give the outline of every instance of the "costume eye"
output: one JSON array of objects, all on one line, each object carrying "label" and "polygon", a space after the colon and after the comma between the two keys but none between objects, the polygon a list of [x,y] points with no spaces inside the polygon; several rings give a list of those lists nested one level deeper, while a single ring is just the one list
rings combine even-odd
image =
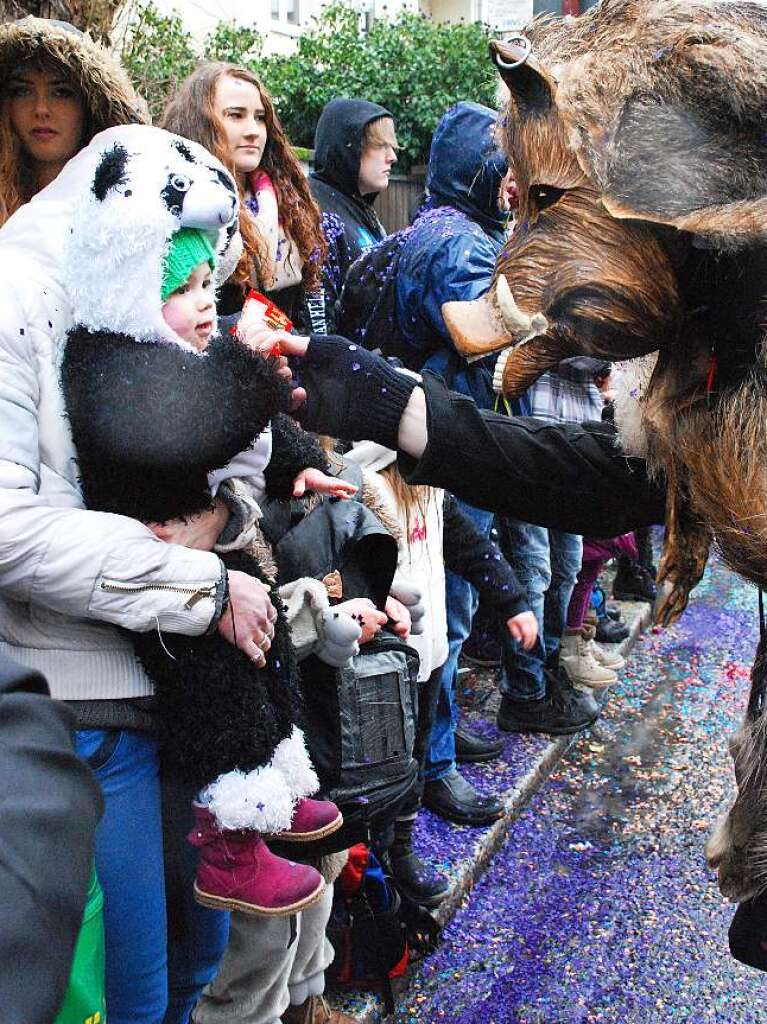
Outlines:
[{"label": "costume eye", "polygon": [[552,186],[538,184],[530,185],[529,194],[530,201],[539,211],[548,208],[557,202],[562,196],[565,190]]},{"label": "costume eye", "polygon": [[172,187],[179,192],[184,193],[190,189],[191,185],[190,179],[181,175],[176,175],[172,177],[171,182]]}]

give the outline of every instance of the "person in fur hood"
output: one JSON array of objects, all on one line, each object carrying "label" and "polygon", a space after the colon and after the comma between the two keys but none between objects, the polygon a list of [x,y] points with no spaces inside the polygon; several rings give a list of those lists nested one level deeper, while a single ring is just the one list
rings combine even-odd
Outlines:
[{"label": "person in fur hood", "polygon": [[0,123],[0,224],[54,178],[64,164],[99,132],[115,125],[150,121],[146,104],[134,91],[126,72],[105,49],[68,23],[30,16],[0,25],[0,95],[3,101]]},{"label": "person in fur hood", "polygon": [[[61,377],[86,503],[90,508],[158,523],[195,516],[211,508],[213,486],[236,473],[280,490],[279,480],[269,476],[271,420],[288,406],[289,392],[272,360],[262,358],[236,337],[215,334],[214,274],[219,258],[226,265],[237,208],[235,186],[229,175],[200,147],[158,129],[149,129],[139,148],[107,141],[66,243],[65,268],[75,311],[62,356]],[[246,573],[268,588],[273,602],[267,626],[252,635],[249,648],[238,649],[222,633],[237,630],[236,617],[225,609],[216,631],[200,637],[162,638],[163,622],[158,616],[156,631],[134,633],[134,647],[149,675],[157,684],[164,756],[180,774],[200,788],[190,841],[201,848],[194,895],[204,905],[272,916],[296,913],[320,898],[325,883],[315,869],[272,855],[262,840],[263,833],[301,844],[323,838],[343,824],[335,804],[308,799],[319,787],[300,731],[294,653],[282,599],[255,543],[241,542],[218,549],[229,573]],[[296,450],[300,470],[313,458],[307,447]],[[200,591],[190,587],[188,605],[200,600]],[[349,618],[352,645],[360,631]]]}]

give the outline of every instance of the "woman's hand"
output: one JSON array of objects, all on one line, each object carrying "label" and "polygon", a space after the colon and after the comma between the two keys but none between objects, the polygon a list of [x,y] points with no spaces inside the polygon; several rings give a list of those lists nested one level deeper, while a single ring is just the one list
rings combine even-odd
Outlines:
[{"label": "woman's hand", "polygon": [[526,611],[508,619],[506,625],[511,636],[520,643],[524,650],[531,650],[535,643],[538,635],[538,625],[535,615],[530,611]]},{"label": "woman's hand", "polygon": [[376,608],[371,600],[363,598],[354,598],[334,606],[333,610],[345,613],[357,622],[362,631],[358,641],[360,645],[368,642],[379,633],[387,621],[387,615]]},{"label": "woman's hand", "polygon": [[388,618],[392,623],[392,628],[395,634],[404,640],[409,640],[411,629],[411,617],[410,612],[405,605],[390,594],[387,598],[385,608]]},{"label": "woman's hand", "polygon": [[244,572],[228,570],[229,602],[217,625],[218,632],[229,642],[240,649],[259,667],[264,667],[274,634],[274,624],[277,618],[277,612],[271,601],[269,589],[266,585]]},{"label": "woman's hand", "polygon": [[199,550],[211,551],[229,519],[230,513],[225,504],[217,499],[211,509],[185,519],[176,519],[161,523],[146,523],[147,527],[161,540]]},{"label": "woman's hand", "polygon": [[358,490],[356,485],[336,477],[332,477],[315,468],[308,468],[301,471],[295,478],[293,488],[293,497],[299,498],[304,496],[307,490],[321,494],[342,499],[351,499]]}]

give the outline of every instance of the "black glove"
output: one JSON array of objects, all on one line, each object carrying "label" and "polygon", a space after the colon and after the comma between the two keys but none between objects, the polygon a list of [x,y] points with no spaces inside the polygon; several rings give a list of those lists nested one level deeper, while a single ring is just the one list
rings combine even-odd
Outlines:
[{"label": "black glove", "polygon": [[396,451],[400,418],[418,381],[395,370],[383,359],[339,336],[312,335],[306,355],[289,359],[295,382],[306,389],[308,399],[294,414],[307,430],[349,440],[372,440]]}]

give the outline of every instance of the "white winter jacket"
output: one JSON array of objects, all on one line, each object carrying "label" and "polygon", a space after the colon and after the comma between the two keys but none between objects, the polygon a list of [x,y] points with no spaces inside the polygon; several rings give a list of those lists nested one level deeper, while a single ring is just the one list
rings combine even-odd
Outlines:
[{"label": "white winter jacket", "polygon": [[[114,627],[138,631],[157,629],[197,636],[208,630],[214,616],[216,590],[224,570],[217,555],[160,542],[143,524],[123,517],[84,510],[77,477],[77,467],[57,376],[57,361],[66,332],[71,326],[71,306],[62,284],[61,259],[76,197],[90,184],[95,164],[93,143],[69,162],[54,182],[21,209],[0,229],[0,574],[0,651],[44,673],[56,698],[81,700],[125,698],[150,695],[153,687],[134,655],[131,641]],[[119,287],[119,283],[105,281],[104,287]],[[119,138],[120,128],[105,133]]]}]

